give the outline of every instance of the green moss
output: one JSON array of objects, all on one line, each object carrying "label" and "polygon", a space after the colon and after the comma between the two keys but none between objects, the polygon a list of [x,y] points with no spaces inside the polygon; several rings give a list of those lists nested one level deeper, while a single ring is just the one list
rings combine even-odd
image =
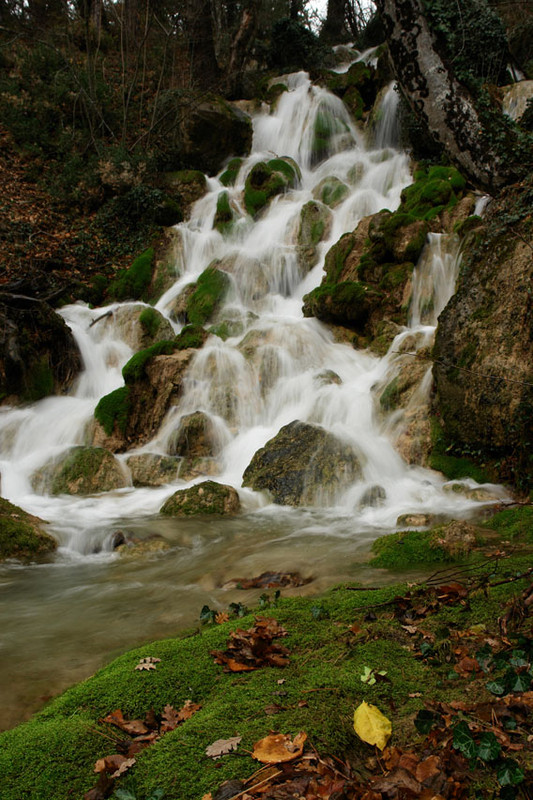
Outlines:
[{"label": "green moss", "polygon": [[325,262],[325,270],[328,282],[335,283],[339,280],[345,265],[345,263],[353,248],[354,244],[354,238],[351,233],[347,233],[340,238],[337,243],[332,246],[326,255]]},{"label": "green moss", "polygon": [[527,505],[506,509],[495,514],[485,525],[488,528],[498,532],[503,540],[523,540],[530,544],[533,544],[533,505]]},{"label": "green moss", "polygon": [[229,289],[230,284],[230,280],[227,274],[213,267],[209,267],[199,276],[195,290],[188,300],[186,312],[188,321],[194,325],[202,325],[208,321],[223,302]]},{"label": "green moss", "polygon": [[9,558],[28,560],[40,555],[54,550],[57,545],[54,539],[40,529],[39,522],[24,511],[3,498],[0,498],[0,561]]},{"label": "green moss", "polygon": [[129,269],[120,271],[116,279],[109,287],[109,296],[121,301],[126,300],[138,300],[143,298],[151,282],[154,257],[154,248],[149,248],[137,257]]},{"label": "green moss", "polygon": [[206,185],[206,178],[204,173],[198,170],[191,170],[181,170],[167,173],[167,177],[176,183],[181,183],[187,185],[195,183],[198,183],[202,185]]},{"label": "green moss", "polygon": [[371,566],[392,569],[408,569],[415,565],[425,565],[450,562],[454,560],[444,548],[436,542],[435,534],[430,531],[420,531],[415,530],[391,534],[377,539],[372,546],[372,552],[376,555],[370,562]]},{"label": "green moss", "polygon": [[228,164],[226,168],[220,177],[220,181],[225,187],[234,185],[243,162],[243,158],[233,158]]},{"label": "green moss", "polygon": [[483,469],[467,458],[459,456],[453,454],[453,445],[448,443],[444,431],[440,422],[436,417],[432,417],[431,422],[431,435],[432,449],[429,459],[429,466],[433,469],[443,473],[449,480],[458,480],[463,478],[470,477],[479,483],[485,483],[489,481],[489,477]]},{"label": "green moss", "polygon": [[321,107],[316,114],[313,129],[312,154],[312,160],[313,164],[317,164],[326,158],[330,153],[331,144],[334,137],[349,131],[348,127],[345,122],[336,117],[330,110],[325,107]]},{"label": "green moss", "polygon": [[399,381],[398,377],[395,377],[386,387],[380,398],[380,406],[383,411],[391,411],[398,407],[400,399],[400,392],[398,387]]},{"label": "green moss", "polygon": [[401,200],[401,210],[409,213],[417,219],[431,220],[444,210],[452,207],[456,204],[466,186],[466,181],[455,168],[451,167],[434,166],[427,169],[418,170],[415,174],[415,182],[402,191]]},{"label": "green moss", "polygon": [[182,350],[192,348],[197,349],[202,347],[207,337],[206,332],[202,326],[198,325],[186,325],[178,335],[174,341],[175,349]]},{"label": "green moss", "polygon": [[115,422],[120,432],[124,434],[126,429],[130,408],[130,390],[128,386],[124,386],[102,397],[98,403],[95,409],[94,415],[97,421],[103,426],[105,433],[109,436],[113,433]]},{"label": "green moss", "polygon": [[141,313],[139,317],[139,321],[147,335],[152,338],[155,337],[160,326],[162,318],[160,314],[152,308],[145,308]]},{"label": "green moss", "polygon": [[221,192],[218,197],[213,227],[221,233],[226,234],[230,232],[233,226],[234,215],[230,205],[228,192]]},{"label": "green moss", "polygon": [[46,355],[43,355],[38,362],[33,365],[29,377],[29,382],[21,396],[24,401],[35,402],[54,393],[55,383],[53,373]]},{"label": "green moss", "polygon": [[130,384],[141,379],[145,373],[145,368],[148,362],[153,358],[159,355],[168,355],[174,352],[175,346],[174,342],[163,340],[152,345],[135,354],[126,364],[123,368],[122,374],[126,384]]},{"label": "green moss", "polygon": [[50,488],[51,495],[70,494],[70,485],[81,480],[83,482],[97,474],[103,462],[109,455],[108,451],[100,447],[78,446],[72,448],[71,452],[62,464],[60,470],[54,474]]},{"label": "green moss", "polygon": [[246,209],[251,216],[256,216],[271,198],[295,186],[299,178],[299,169],[292,159],[285,158],[281,159],[273,159],[268,162],[257,162],[247,176],[245,184],[244,201]]},{"label": "green moss", "polygon": [[288,182],[288,186],[294,188],[302,177],[300,169],[297,163],[291,157],[285,156],[287,157],[271,159],[267,163],[267,167],[272,170],[280,173],[284,175]]}]

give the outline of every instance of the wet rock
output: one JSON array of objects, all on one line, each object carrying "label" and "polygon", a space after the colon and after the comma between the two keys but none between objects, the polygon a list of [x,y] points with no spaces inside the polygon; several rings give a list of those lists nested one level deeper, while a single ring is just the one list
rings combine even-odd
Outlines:
[{"label": "wet rock", "polygon": [[119,461],[108,450],[98,447],[75,446],[47,464],[32,476],[32,485],[35,491],[55,495],[61,494],[84,495],[110,491],[126,487],[129,483]]},{"label": "wet rock", "polygon": [[0,497],[0,561],[8,559],[16,559],[27,561],[51,552],[57,548],[57,541],[44,530],[45,522],[37,517],[31,515],[4,499]]},{"label": "wet rock", "polygon": [[230,279],[226,273],[211,264],[199,277],[195,285],[194,291],[188,296],[185,313],[186,321],[195,325],[203,325],[213,318],[222,305],[230,287]]},{"label": "wet rock", "polygon": [[225,191],[219,194],[217,201],[215,216],[213,222],[213,228],[217,230],[223,235],[231,233],[235,219],[237,218],[237,214],[230,201],[229,193]]},{"label": "wet rock", "polygon": [[180,458],[179,471],[178,476],[180,480],[186,481],[190,481],[202,476],[217,476],[220,472],[220,464],[217,459],[209,457],[199,457],[197,458]]},{"label": "wet rock", "polygon": [[316,264],[318,259],[318,244],[328,238],[331,229],[332,219],[331,211],[324,204],[314,201],[310,201],[302,207],[300,214],[300,221],[297,240],[299,265],[303,274],[307,274]]},{"label": "wet rock", "polygon": [[198,411],[182,417],[178,428],[171,438],[169,445],[169,452],[175,455],[193,459],[211,457],[217,455],[220,450],[216,429],[210,417],[204,412]]},{"label": "wet rock", "polygon": [[154,305],[176,281],[183,265],[183,234],[181,228],[168,228],[161,235],[155,246],[154,260],[151,281],[147,291],[147,301]]},{"label": "wet rock", "polygon": [[189,488],[178,491],[167,500],[161,509],[159,513],[170,516],[191,516],[211,514],[222,515],[234,515],[240,512],[240,502],[238,494],[233,487],[217,483],[213,481],[206,481]]},{"label": "wet rock", "polygon": [[221,587],[225,590],[232,589],[238,589],[245,590],[257,588],[268,588],[299,587],[312,582],[313,577],[303,578],[298,571],[286,573],[269,571],[271,572],[264,572],[260,575],[254,578],[242,579],[235,578],[228,581]]},{"label": "wet rock", "polygon": [[334,502],[336,495],[356,479],[361,473],[360,461],[354,450],[321,427],[295,421],[280,429],[278,434],[256,453],[243,475],[243,486],[248,486],[256,490],[268,490],[276,503],[283,505],[302,506],[316,503],[325,505]]},{"label": "wet rock", "polygon": [[434,523],[435,519],[434,515],[423,513],[408,513],[399,516],[396,521],[396,526],[406,528],[429,527]]},{"label": "wet rock", "polygon": [[116,548],[121,557],[130,559],[139,558],[148,555],[156,554],[168,551],[171,545],[165,540],[154,535],[142,540],[131,540],[127,541]]},{"label": "wet rock", "polygon": [[182,117],[181,133],[182,137],[180,157],[192,166],[200,167],[211,175],[216,175],[231,156],[247,156],[251,149],[253,130],[250,116],[221,97],[211,96],[203,102],[189,109],[188,113]]},{"label": "wet rock", "polygon": [[146,359],[138,375],[132,377],[128,384],[101,399],[95,411],[96,419],[93,435],[93,445],[106,447],[114,452],[121,452],[135,446],[139,446],[150,440],[159,428],[169,408],[179,400],[182,392],[184,375],[197,350],[191,347],[164,355],[155,355]]},{"label": "wet rock", "polygon": [[385,490],[382,486],[376,485],[368,488],[364,493],[359,501],[358,506],[361,509],[368,507],[380,507],[385,501],[387,496]]},{"label": "wet rock", "polygon": [[[225,186],[234,186],[243,162],[243,158],[232,158],[226,166],[224,172],[220,176],[219,181]],[[246,110],[245,108],[240,110]]]},{"label": "wet rock", "polygon": [[262,299],[269,292],[269,285],[264,266],[260,260],[249,256],[241,252],[235,252],[227,255],[223,258],[212,261],[209,267],[218,269],[233,276],[238,287],[239,293],[245,302],[251,302]]},{"label": "wet rock", "polygon": [[296,163],[288,157],[272,159],[267,162],[259,162],[254,165],[248,174],[245,182],[244,201],[246,209],[250,215],[256,217],[274,196],[281,194],[296,186],[301,177],[299,169]]},{"label": "wet rock", "polygon": [[72,334],[65,322],[46,302],[21,295],[0,292],[0,403],[7,402],[12,405],[22,402],[34,402],[49,395],[62,393],[70,387],[82,368],[81,356]]},{"label": "wet rock", "polygon": [[132,481],[134,486],[159,486],[172,483],[177,479],[180,469],[180,459],[153,453],[143,453],[138,455],[130,456],[126,463],[131,473]]},{"label": "wet rock", "polygon": [[531,226],[527,219],[513,225],[513,236],[501,225],[500,220],[511,213],[521,214],[520,195],[511,193],[490,204],[485,227],[478,228],[466,239],[461,270],[456,292],[440,316],[435,340],[433,372],[436,386],[436,402],[447,443],[454,443],[455,452],[478,452],[481,460],[496,459],[500,462],[500,473],[527,489],[531,484],[531,418],[533,406],[533,381],[532,364],[533,318],[531,312],[531,287],[533,283],[533,270]]},{"label": "wet rock", "polygon": [[187,307],[189,300],[196,290],[196,283],[192,283],[185,286],[173,302],[170,309],[169,315],[172,320],[179,323],[184,324],[187,322]]},{"label": "wet rock", "polygon": [[451,492],[462,495],[466,498],[479,502],[501,502],[505,497],[505,493],[500,489],[499,491],[496,489],[491,490],[485,487],[475,487],[473,488],[460,482],[453,482],[444,485],[443,489],[447,492]]},{"label": "wet rock", "polygon": [[135,304],[124,304],[117,307],[107,316],[94,324],[99,325],[103,332],[114,332],[136,352],[149,346],[158,341],[174,339],[174,331],[167,319],[158,311],[152,307]]},{"label": "wet rock", "polygon": [[342,379],[332,370],[323,370],[315,376],[315,380],[321,385],[342,385]]},{"label": "wet rock", "polygon": [[350,189],[345,183],[335,176],[329,176],[321,180],[313,190],[312,194],[314,198],[329,207],[334,208],[344,201],[350,193]]}]

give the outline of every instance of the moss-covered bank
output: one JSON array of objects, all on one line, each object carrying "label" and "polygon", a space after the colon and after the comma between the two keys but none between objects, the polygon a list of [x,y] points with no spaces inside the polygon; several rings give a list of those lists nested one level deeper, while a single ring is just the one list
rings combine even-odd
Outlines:
[{"label": "moss-covered bank", "polygon": [[57,544],[55,539],[43,530],[44,521],[31,515],[4,499],[0,497],[0,561],[11,558],[27,561],[56,550]]},{"label": "moss-covered bank", "polygon": [[[421,748],[423,739],[412,724],[416,714],[424,705],[424,698],[449,702],[455,699],[470,702],[494,698],[486,686],[490,678],[481,671],[461,674],[460,662],[465,647],[475,650],[498,635],[497,619],[512,596],[520,593],[528,581],[505,582],[530,567],[529,553],[492,564],[486,579],[477,581],[486,591],[467,589],[469,602],[449,591],[446,601],[438,601],[423,588],[398,585],[374,591],[358,586],[355,592],[341,585],[319,598],[281,599],[262,612],[277,618],[289,633],[283,641],[290,653],[290,664],[282,670],[267,666],[248,673],[226,673],[215,663],[210,651],[224,649],[230,631],[252,627],[252,616],[204,628],[180,638],[156,642],[124,654],[88,680],[67,691],[28,722],[0,736],[0,762],[3,799],[42,798],[57,800],[81,796],[95,784],[93,769],[96,759],[114,753],[113,736],[100,719],[119,707],[126,718],[141,718],[152,708],[159,715],[168,703],[179,709],[188,698],[202,707],[195,715],[136,756],[136,764],[116,785],[144,799],[156,788],[164,789],[166,800],[188,800],[213,790],[225,780],[251,775],[258,766],[248,755],[254,742],[274,728],[293,735],[303,729],[319,753],[330,754],[360,765],[374,752],[354,735],[352,724],[353,708],[363,700],[378,706],[393,721],[392,745]],[[215,740],[242,735],[238,753],[213,762],[204,752]],[[434,612],[424,610],[423,630],[405,624],[403,613],[394,598],[420,609],[432,597]],[[526,731],[515,736],[526,746],[512,755],[525,771],[532,766]],[[500,529],[501,538],[525,511],[518,508],[511,523],[500,514],[488,524]],[[473,765],[470,795],[492,774]],[[150,656],[161,660],[152,671],[135,671],[140,658]],[[374,682],[360,679],[371,670],[385,670],[387,680]],[[517,631],[509,630],[509,638],[515,643]]]}]

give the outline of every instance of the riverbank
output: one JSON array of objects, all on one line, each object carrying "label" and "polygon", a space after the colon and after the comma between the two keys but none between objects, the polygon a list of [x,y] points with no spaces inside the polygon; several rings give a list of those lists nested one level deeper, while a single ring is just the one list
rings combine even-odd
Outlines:
[{"label": "riverbank", "polygon": [[[305,755],[339,759],[337,780],[350,773],[352,784],[344,790],[346,798],[358,797],[353,781],[387,799],[397,795],[381,793],[379,779],[400,768],[398,750],[415,753],[411,766],[421,763],[419,797],[424,788],[446,797],[465,797],[480,788],[491,792],[530,780],[533,761],[531,718],[531,625],[523,595],[531,583],[531,505],[502,511],[486,524],[486,536],[463,564],[435,564],[438,571],[425,585],[400,584],[378,589],[340,585],[319,597],[285,598],[270,590],[255,615],[237,606],[215,611],[229,614],[185,634],[125,653],[90,679],[70,689],[26,723],[0,736],[4,799],[28,797],[52,800],[82,796],[99,782],[100,788],[87,798],[108,797],[118,788],[138,800],[151,797],[158,788],[168,798],[234,797],[247,787],[219,796],[215,790],[226,780],[246,780],[262,765],[250,756],[255,743],[273,730],[285,734],[306,733]],[[392,722],[392,735],[383,754],[354,733],[353,710],[364,701],[375,706]],[[205,750],[217,740],[241,737],[235,750],[214,761]],[[313,760],[293,761],[286,780],[314,769]],[[119,778],[109,778],[118,768],[121,754],[134,760]],[[118,709],[132,725],[102,721]],[[105,779],[93,773],[98,758],[115,757],[104,766]],[[406,538],[396,535],[391,553],[405,549]],[[241,637],[230,637],[238,628],[249,632],[247,645]],[[417,533],[419,553],[427,552],[427,541]],[[149,669],[135,669],[146,658],[153,659]],[[260,617],[277,621],[261,628]],[[432,763],[432,775],[421,780]],[[325,766],[321,780],[329,779]]]}]

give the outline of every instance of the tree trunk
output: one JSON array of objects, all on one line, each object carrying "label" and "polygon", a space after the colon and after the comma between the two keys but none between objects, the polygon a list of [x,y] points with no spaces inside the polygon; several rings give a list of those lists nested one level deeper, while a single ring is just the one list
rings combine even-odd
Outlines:
[{"label": "tree trunk", "polygon": [[186,9],[186,31],[188,38],[190,73],[190,83],[192,89],[207,90],[217,91],[221,76],[216,57],[212,23],[211,0],[187,0]]},{"label": "tree trunk", "polygon": [[445,64],[435,48],[435,42],[423,13],[421,0],[377,0],[378,9],[384,25],[391,58],[397,79],[411,107],[417,116],[423,120],[433,137],[443,145],[449,157],[473,184],[485,190],[493,191],[508,183],[513,177],[500,158],[486,142],[481,122],[472,97],[463,85],[458,82],[453,73],[451,65]]},{"label": "tree trunk", "polygon": [[346,31],[345,24],[345,13],[347,0],[328,0],[327,13],[326,20],[321,31],[321,38],[331,44],[337,44],[345,38]]},{"label": "tree trunk", "polygon": [[250,8],[245,8],[243,11],[240,24],[238,30],[233,39],[228,66],[228,89],[232,94],[238,86],[240,77],[251,48],[258,26],[258,21],[254,6],[250,4]]}]

